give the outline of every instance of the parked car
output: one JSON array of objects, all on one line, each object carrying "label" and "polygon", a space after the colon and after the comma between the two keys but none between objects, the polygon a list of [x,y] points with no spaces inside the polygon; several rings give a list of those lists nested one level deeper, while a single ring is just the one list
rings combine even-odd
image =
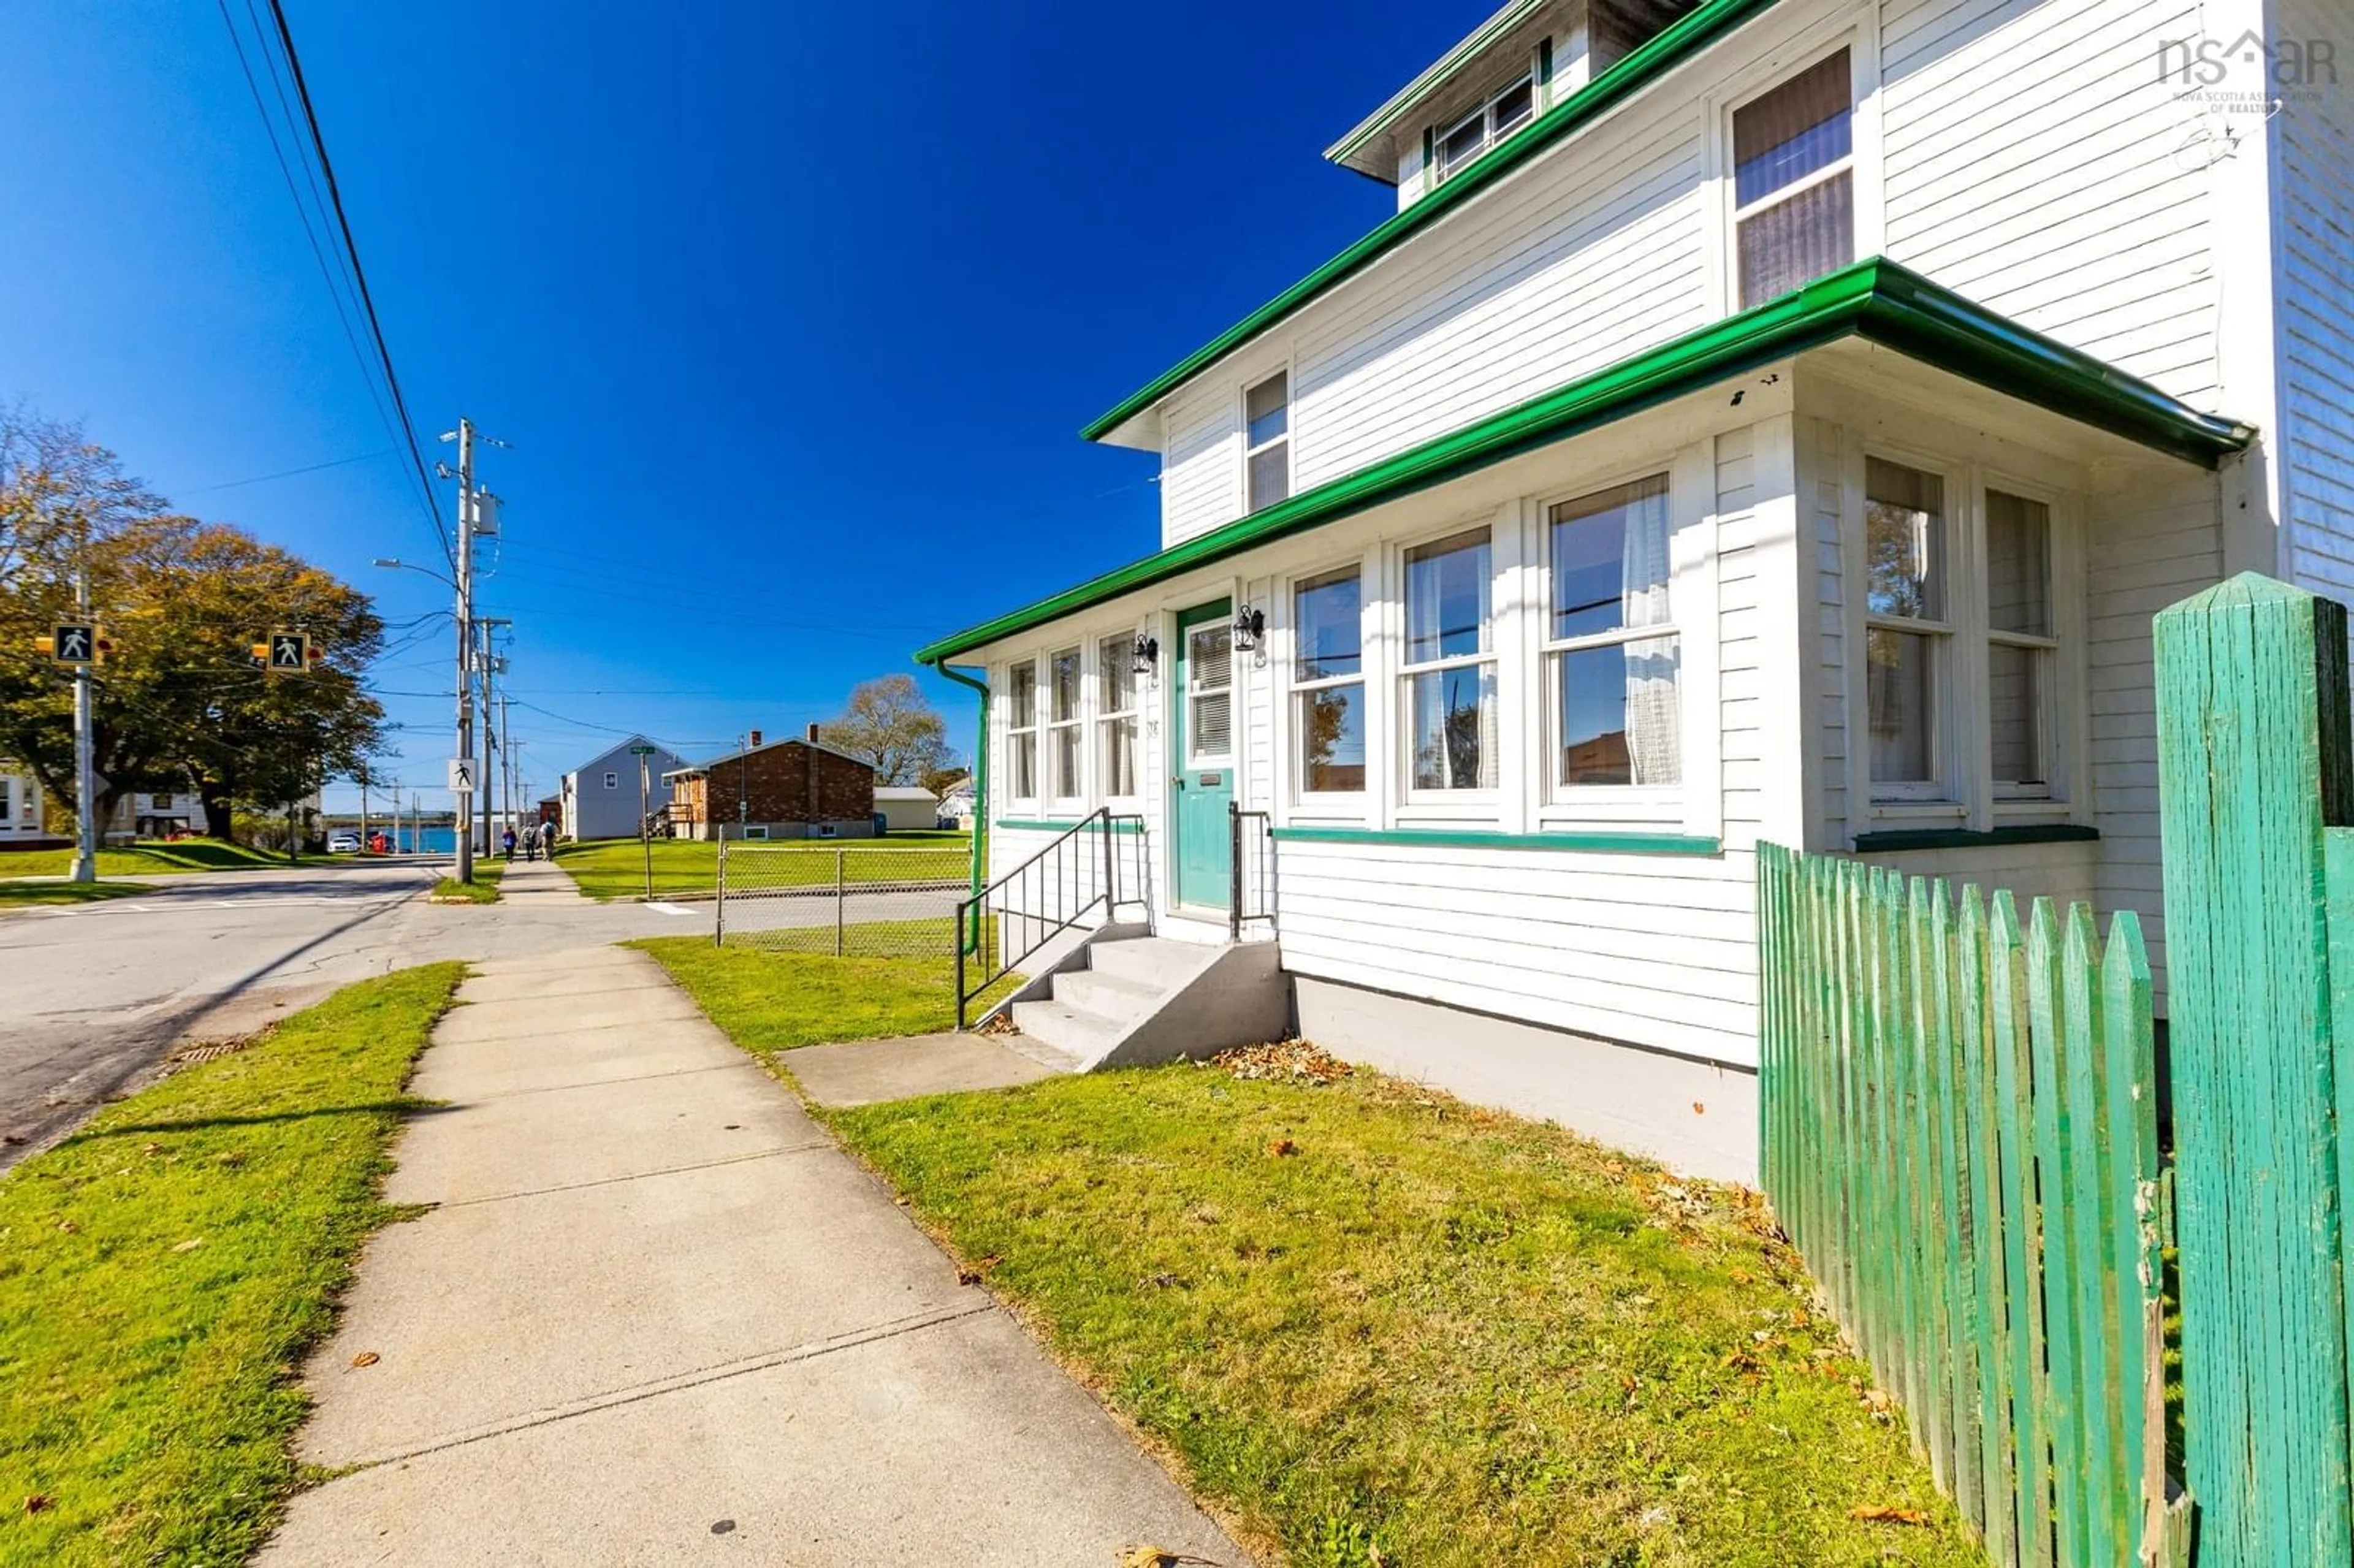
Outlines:
[{"label": "parked car", "polygon": [[328,834],[326,843],[327,853],[359,853],[362,848],[360,837],[355,830],[334,830]]}]

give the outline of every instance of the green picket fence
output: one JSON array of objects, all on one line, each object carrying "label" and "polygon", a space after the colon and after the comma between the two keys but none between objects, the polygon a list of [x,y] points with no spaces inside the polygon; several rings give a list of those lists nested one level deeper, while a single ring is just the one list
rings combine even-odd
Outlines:
[{"label": "green picket fence", "polygon": [[1762,1177],[1777,1215],[1883,1388],[1901,1402],[1914,1442],[1999,1564],[2124,1564],[2188,1561],[2187,1513],[2167,1500],[2151,975],[2137,916],[2116,914],[2104,951],[2088,908],[2036,901],[2023,931],[2009,894],[1981,892],[1766,844],[1760,846]]}]

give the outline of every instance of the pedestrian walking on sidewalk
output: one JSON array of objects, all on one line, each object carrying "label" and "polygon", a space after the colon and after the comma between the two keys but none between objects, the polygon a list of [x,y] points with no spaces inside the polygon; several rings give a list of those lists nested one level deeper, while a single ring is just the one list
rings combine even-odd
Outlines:
[{"label": "pedestrian walking on sidewalk", "polygon": [[506,860],[511,863],[514,858],[518,836],[511,825],[503,832],[502,842]]}]

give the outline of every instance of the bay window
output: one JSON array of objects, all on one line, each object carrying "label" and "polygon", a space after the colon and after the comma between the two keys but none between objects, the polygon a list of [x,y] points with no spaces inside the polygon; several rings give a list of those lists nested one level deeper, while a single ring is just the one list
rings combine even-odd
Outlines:
[{"label": "bay window", "polygon": [[1941,727],[1948,704],[1946,694],[1952,666],[1946,563],[1949,556],[1943,479],[1938,475],[1878,458],[1867,458],[1865,491],[1866,698],[1869,714],[1870,777],[1875,799],[1951,799]]},{"label": "bay window", "polygon": [[1018,800],[1034,800],[1037,797],[1037,673],[1035,662],[1026,660],[1012,666],[1008,673],[1007,700],[1009,797]]},{"label": "bay window", "polygon": [[1406,634],[1402,682],[1407,779],[1416,792],[1495,789],[1498,778],[1497,694],[1493,629],[1491,544],[1488,528],[1482,527],[1410,549],[1405,555]]},{"label": "bay window", "polygon": [[1358,792],[1365,789],[1364,704],[1361,574],[1354,567],[1300,581],[1293,591],[1295,784],[1301,794]]},{"label": "bay window", "polygon": [[2053,692],[2058,650],[2052,609],[2050,509],[2041,502],[1990,488],[1986,493],[1988,715],[1991,778],[1997,799],[2049,799],[2053,793]]},{"label": "bay window", "polygon": [[1098,648],[1097,758],[1104,795],[1108,798],[1129,797],[1138,793],[1137,767],[1138,733],[1137,681],[1132,661],[1133,636],[1124,633],[1101,639]]},{"label": "bay window", "polygon": [[1843,48],[1733,112],[1734,217],[1740,309],[1761,304],[1854,260],[1852,86],[1849,52]]},{"label": "bay window", "polygon": [[1052,794],[1057,800],[1077,800],[1084,793],[1080,719],[1081,650],[1074,647],[1050,654],[1048,690],[1048,749]]},{"label": "bay window", "polygon": [[1557,794],[1590,786],[1670,786],[1681,779],[1680,644],[1670,606],[1669,479],[1660,473],[1555,505],[1549,510],[1546,548],[1550,589],[1543,647],[1553,728],[1552,785]]}]

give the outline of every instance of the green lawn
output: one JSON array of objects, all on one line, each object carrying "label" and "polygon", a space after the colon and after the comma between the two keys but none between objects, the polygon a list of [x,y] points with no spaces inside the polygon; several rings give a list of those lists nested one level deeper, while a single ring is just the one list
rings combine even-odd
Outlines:
[{"label": "green lawn", "polygon": [[741,1045],[765,1059],[791,1048],[831,1042],[932,1033],[954,1028],[955,975],[945,951],[934,958],[834,957],[831,954],[716,947],[705,937],[645,938],[627,944],[652,955],[699,1005]]},{"label": "green lawn", "polygon": [[[1559,1129],[1477,1109],[1412,1085],[1363,1072],[1328,1086],[1238,1080],[1216,1067],[1184,1065],[1052,1079],[1019,1089],[817,1113],[1100,1394],[1135,1424],[1245,1538],[1306,1568],[1524,1563],[1681,1568],[1983,1562],[1833,1326],[1814,1313],[1808,1281],[1753,1195],[1687,1181]],[[764,1058],[802,1044],[938,1026],[941,1006],[931,972],[885,962],[716,949],[688,938],[645,942],[723,1029]]]},{"label": "green lawn", "polygon": [[15,883],[0,882],[0,910],[16,907],[78,905],[151,893],[155,890],[148,885],[121,881],[83,884],[48,881]]},{"label": "green lawn", "polygon": [[330,1330],[334,1301],[368,1234],[396,1215],[378,1196],[411,1065],[464,969],[447,962],[360,983],[288,1020],[249,1048],[183,1071],[105,1111],[75,1137],[0,1179],[0,1562],[45,1564],[239,1563],[264,1540],[299,1478],[290,1444],[308,1403],[295,1383],[305,1351]]},{"label": "green lawn", "polygon": [[[290,864],[282,853],[256,850],[241,845],[203,838],[169,842],[153,842],[99,850],[97,870],[101,878],[144,874],[283,868]],[[0,853],[0,878],[69,874],[75,853],[70,847]],[[296,864],[345,863],[354,857],[305,854]]]},{"label": "green lawn", "polygon": [[[921,879],[959,880],[970,874],[970,835],[960,832],[895,832],[883,839],[802,842],[781,841],[731,842],[731,891],[745,874],[766,885],[809,885],[833,881],[837,851],[844,856],[844,874],[852,882]],[[643,897],[646,891],[645,854],[640,841],[631,838],[563,844],[557,849],[557,864],[573,875],[584,894],[600,899]],[[716,889],[716,845],[702,841],[656,840],[652,843],[654,896],[710,895]]]},{"label": "green lawn", "polygon": [[461,883],[453,876],[439,879],[428,896],[433,900],[475,904],[491,904],[498,901],[500,882],[508,863],[494,856],[477,855],[472,863],[472,883]]}]

